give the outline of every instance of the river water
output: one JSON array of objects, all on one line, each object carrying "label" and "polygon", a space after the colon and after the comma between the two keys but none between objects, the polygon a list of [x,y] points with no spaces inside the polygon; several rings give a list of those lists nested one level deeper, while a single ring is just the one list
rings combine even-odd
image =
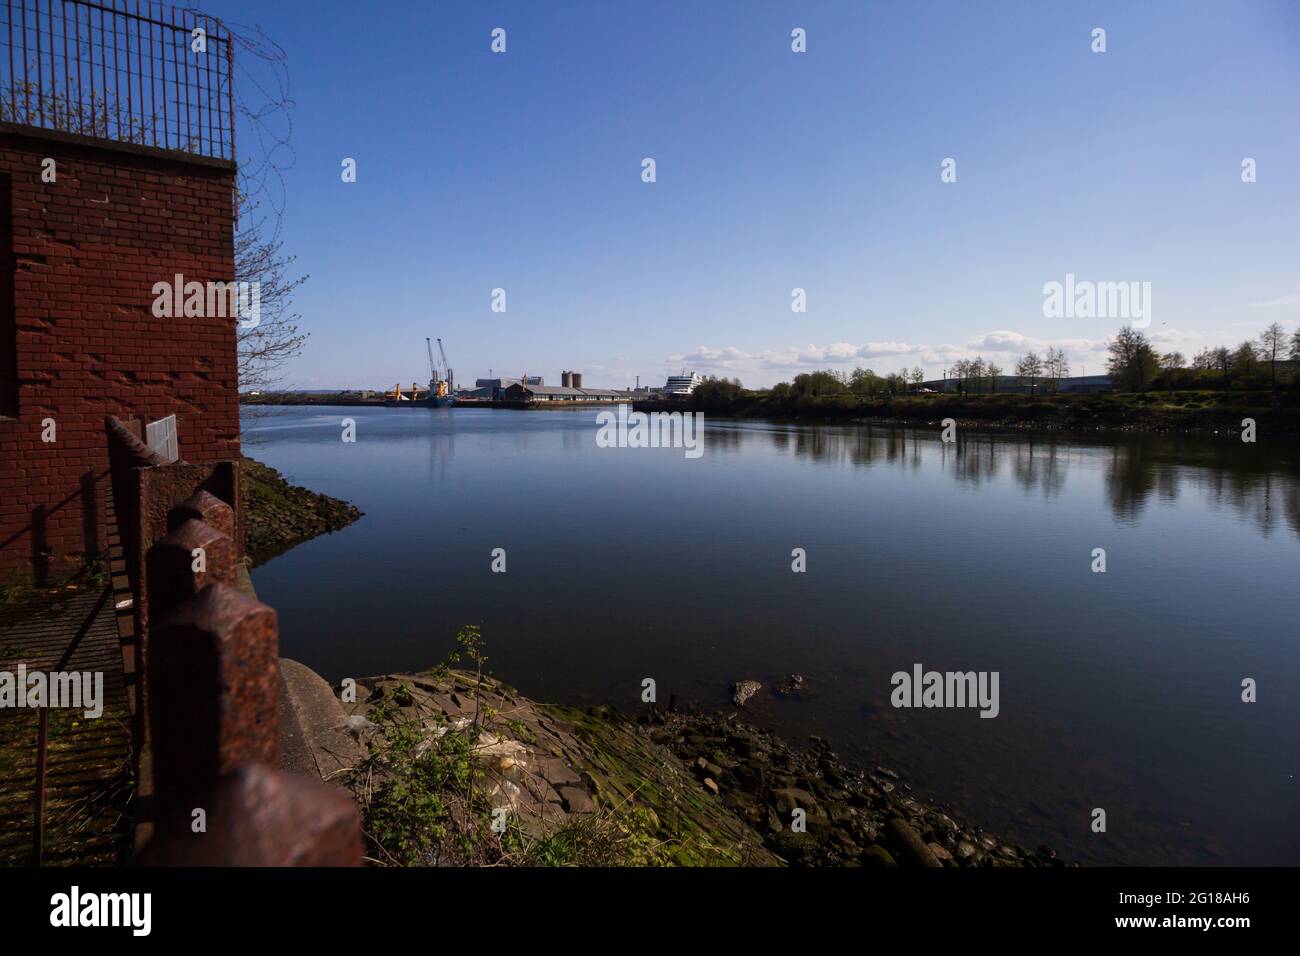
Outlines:
[{"label": "river water", "polygon": [[[430,667],[447,657],[460,624],[481,624],[492,671],[530,696],[562,703],[639,707],[644,678],[654,678],[658,695],[723,706],[731,680],[752,677],[772,687],[796,672],[806,679],[801,700],[762,692],[747,706],[751,718],[796,742],[820,734],[847,758],[894,769],[921,794],[1031,848],[1044,842],[1085,863],[1300,864],[1300,453],[1294,440],[1218,441],[1144,436],[1092,439],[967,434],[946,445],[935,431],[708,421],[698,459],[679,449],[598,447],[596,410],[533,412],[476,409],[256,408],[245,416],[245,450],[304,486],[352,501],[367,514],[355,526],[301,545],[253,572],[259,596],[280,612],[281,651],[332,679]],[[891,674],[923,669],[998,674],[998,716],[988,720],[971,708],[895,708]],[[493,549],[505,549],[506,573],[491,571]],[[341,441],[343,418],[356,421],[356,442]],[[1092,832],[1095,808],[1106,810],[1106,833]],[[1247,677],[1257,682],[1257,702],[1241,700]],[[791,571],[795,548],[805,549],[806,572]],[[1093,572],[1097,548],[1105,549],[1106,573]]]}]

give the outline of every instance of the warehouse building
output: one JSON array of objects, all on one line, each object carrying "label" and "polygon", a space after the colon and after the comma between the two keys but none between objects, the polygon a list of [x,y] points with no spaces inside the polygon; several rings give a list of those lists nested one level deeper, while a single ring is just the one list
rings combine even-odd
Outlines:
[{"label": "warehouse building", "polygon": [[628,401],[633,398],[628,392],[606,389],[582,388],[563,386],[526,385],[522,383],[514,383],[504,390],[503,397],[505,401],[514,402],[604,402]]},{"label": "warehouse building", "polygon": [[967,394],[976,394],[994,392],[1001,394],[1048,394],[1053,392],[1083,394],[1097,394],[1116,390],[1112,379],[1106,375],[1072,376],[1053,380],[1041,375],[1032,381],[1023,377],[1011,375],[1000,375],[997,379],[995,388],[988,378],[960,380],[951,377],[926,381],[921,384],[921,388],[939,392],[953,393],[964,390]]}]

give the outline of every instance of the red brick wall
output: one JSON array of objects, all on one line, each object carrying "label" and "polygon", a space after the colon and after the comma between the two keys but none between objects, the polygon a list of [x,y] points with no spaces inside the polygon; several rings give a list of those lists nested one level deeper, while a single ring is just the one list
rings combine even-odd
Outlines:
[{"label": "red brick wall", "polygon": [[[11,239],[13,248],[0,251],[0,287],[11,281],[13,324],[0,315],[0,356],[16,347],[17,416],[13,418],[12,395],[0,397],[0,578],[30,573],[57,578],[74,568],[82,555],[104,547],[103,511],[108,469],[104,416],[153,419],[177,414],[181,458],[196,463],[239,457],[235,319],[221,318],[155,318],[153,284],[182,273],[186,282],[233,280],[232,167],[177,159],[157,153],[0,129],[0,186],[10,189],[11,224],[0,222],[0,245]],[[42,159],[56,160],[57,182],[42,182]],[[57,441],[42,443],[42,420],[54,419]],[[0,290],[0,311],[10,296]]]}]

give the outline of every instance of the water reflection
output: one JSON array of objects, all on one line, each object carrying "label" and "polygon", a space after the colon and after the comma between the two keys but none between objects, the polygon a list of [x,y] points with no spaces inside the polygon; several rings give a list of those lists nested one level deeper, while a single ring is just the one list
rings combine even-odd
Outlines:
[{"label": "water reflection", "polygon": [[[1290,582],[1300,549],[1300,448],[1151,436],[1089,437],[966,433],[947,445],[936,430],[857,424],[822,426],[708,420],[703,460],[687,460],[679,449],[600,449],[596,412],[276,410],[247,429],[267,439],[258,455],[304,484],[355,502],[367,516],[341,533],[314,540],[256,570],[258,593],[281,613],[281,650],[332,678],[427,666],[444,657],[460,623],[481,623],[501,674],[540,699],[636,707],[647,672],[685,699],[724,704],[732,679],[802,673],[819,689],[815,700],[796,702],[766,696],[752,716],[794,741],[822,735],[862,762],[877,758],[903,773],[921,793],[957,802],[964,815],[1029,846],[1048,841],[1066,856],[1097,862],[1295,863],[1300,846],[1277,838],[1294,831],[1294,784],[1286,776],[1300,747],[1300,715]],[[945,710],[898,714],[888,703],[891,672],[915,662],[1001,672],[1005,708],[997,721]],[[1126,820],[1123,839],[1102,845],[1080,822],[1095,805],[1107,805]],[[1269,674],[1269,710],[1242,707],[1233,691],[1242,674]],[[1094,543],[1113,548],[1119,561],[1105,579],[1086,571]],[[796,543],[814,557],[810,574],[791,574],[788,556]],[[510,549],[511,574],[491,574],[486,558],[496,546]],[[337,441],[343,414],[357,417],[361,439],[355,446]]]},{"label": "water reflection", "polygon": [[1057,442],[1045,442],[1032,438],[1016,444],[1014,448],[1014,458],[1011,465],[1012,473],[1020,487],[1027,493],[1041,492],[1045,499],[1050,500],[1059,496],[1065,485],[1066,471],[1067,466],[1063,455],[1058,452]]},{"label": "water reflection", "polygon": [[[1104,454],[1106,502],[1115,520],[1127,524],[1137,523],[1154,501],[1172,504],[1189,489],[1215,508],[1228,508],[1266,535],[1283,526],[1300,536],[1300,461],[1239,443],[1143,435],[1089,441],[1078,437],[1026,436],[967,432],[952,443],[942,443],[938,432],[866,425],[805,427],[773,426],[764,431],[776,451],[824,463],[866,467],[884,464],[916,471],[927,453],[936,457],[942,469],[962,484],[976,490],[1008,473],[1023,491],[1052,500],[1062,495],[1070,468],[1087,458]],[[749,429],[714,427],[708,432],[709,451],[734,452]]]}]

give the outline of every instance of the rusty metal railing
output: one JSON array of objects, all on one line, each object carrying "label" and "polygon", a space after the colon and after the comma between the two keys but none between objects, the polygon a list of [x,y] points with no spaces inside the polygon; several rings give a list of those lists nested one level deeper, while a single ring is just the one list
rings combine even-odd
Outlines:
[{"label": "rusty metal railing", "polygon": [[177,8],[157,0],[0,0],[0,121],[150,147],[188,152],[216,159],[234,160],[233,45],[221,22],[195,10]]},{"label": "rusty metal railing", "polygon": [[[204,465],[169,462],[147,451],[131,426],[111,416],[106,420],[116,513],[132,525],[133,558],[124,555],[123,567],[135,563],[134,602],[138,625],[136,667],[144,673],[142,733],[137,737],[136,864],[220,866],[359,865],[363,857],[361,821],[356,804],[342,791],[316,778],[290,774],[280,769],[278,623],[275,611],[238,587],[238,568],[242,559],[238,463],[222,462]],[[195,807],[204,808],[208,823],[203,833],[192,830],[192,814]]]}]

